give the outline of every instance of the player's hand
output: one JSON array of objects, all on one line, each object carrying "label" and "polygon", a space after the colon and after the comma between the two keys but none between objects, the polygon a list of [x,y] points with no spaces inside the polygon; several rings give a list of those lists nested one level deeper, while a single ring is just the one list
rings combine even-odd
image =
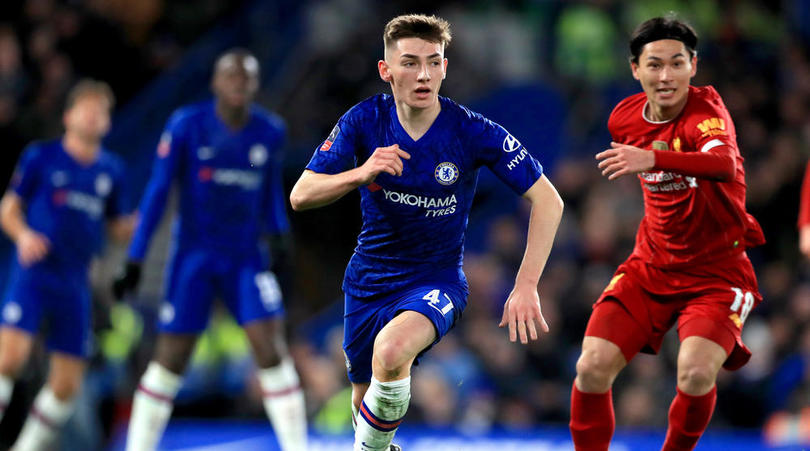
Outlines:
[{"label": "player's hand", "polygon": [[410,154],[399,148],[398,144],[394,144],[390,146],[376,148],[372,154],[368,159],[360,168],[362,172],[361,184],[365,185],[373,182],[378,175],[383,172],[396,176],[401,176],[404,168],[402,159],[411,159]]},{"label": "player's hand", "polygon": [[22,266],[27,267],[43,259],[49,252],[51,244],[47,237],[40,233],[30,229],[26,229],[20,233],[16,243],[19,261]]},{"label": "player's hand", "polygon": [[531,286],[519,286],[516,284],[515,288],[511,292],[504,306],[504,310],[499,327],[503,327],[508,326],[510,342],[515,342],[519,336],[521,344],[527,344],[529,340],[538,340],[538,335],[536,323],[538,323],[544,332],[549,332],[549,327],[542,314],[539,298],[536,287]]},{"label": "player's hand", "polygon": [[802,255],[806,258],[810,258],[810,226],[802,226],[799,231],[799,249]]},{"label": "player's hand", "polygon": [[126,295],[135,291],[140,280],[142,266],[140,262],[132,261],[128,261],[123,269],[113,282],[112,289],[113,294],[117,300],[121,300]]},{"label": "player's hand", "polygon": [[614,180],[624,175],[637,173],[649,170],[653,168],[655,164],[655,154],[651,151],[641,149],[637,147],[619,143],[611,142],[611,148],[597,154],[595,158],[600,161],[598,166],[602,171],[602,176],[607,176],[609,180]]}]

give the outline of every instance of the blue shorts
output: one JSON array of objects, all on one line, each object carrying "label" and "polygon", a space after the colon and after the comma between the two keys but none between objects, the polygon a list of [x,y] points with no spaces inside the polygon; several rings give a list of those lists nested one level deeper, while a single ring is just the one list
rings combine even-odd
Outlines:
[{"label": "blue shorts", "polygon": [[67,353],[82,358],[88,357],[92,350],[91,319],[91,299],[88,278],[86,272],[82,271],[51,268],[39,264],[29,268],[22,268],[15,264],[12,270],[12,276],[0,309],[3,327],[13,327],[35,335],[39,333],[40,327],[44,326],[47,348],[52,351]]},{"label": "blue shorts", "polygon": [[168,266],[165,301],[159,311],[160,331],[172,333],[191,333],[198,334],[204,331],[207,326],[214,299],[220,298],[241,327],[251,321],[273,317],[284,313],[280,288],[274,274],[266,269],[268,265],[259,250],[247,255],[229,255],[202,249],[184,249],[175,251]]},{"label": "blue shorts", "polygon": [[413,364],[418,364],[418,357],[428,350],[444,336],[456,323],[466,306],[467,288],[460,283],[423,283],[407,289],[403,292],[374,298],[356,298],[349,295],[345,295],[344,338],[343,344],[349,381],[356,383],[363,383],[371,381],[372,369],[371,363],[375,338],[382,328],[402,311],[416,311],[427,317],[434,326],[437,335],[435,341],[421,352]]}]

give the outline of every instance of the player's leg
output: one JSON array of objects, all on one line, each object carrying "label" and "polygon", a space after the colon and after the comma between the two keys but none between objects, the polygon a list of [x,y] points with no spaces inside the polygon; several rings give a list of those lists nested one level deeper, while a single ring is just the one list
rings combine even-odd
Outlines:
[{"label": "player's leg", "polygon": [[33,338],[31,334],[26,331],[12,327],[4,326],[0,328],[0,419],[1,421],[12,396],[14,381],[28,360],[32,348]]},{"label": "player's leg", "polygon": [[677,369],[677,393],[670,407],[669,414],[669,424],[665,441],[662,450],[671,451],[688,451],[694,448],[708,425],[716,403],[716,390],[715,381],[720,368],[727,357],[727,353],[723,346],[709,339],[698,336],[688,336],[682,341],[678,356]]},{"label": "player's leg", "polygon": [[305,450],[307,446],[307,430],[305,401],[299,378],[285,342],[283,316],[275,316],[270,318],[253,321],[243,326],[251,345],[258,368],[257,374],[262,390],[264,407],[283,451]]},{"label": "player's leg", "polygon": [[154,356],[140,380],[134,396],[127,438],[127,451],[149,451],[155,449],[170,418],[175,397],[181,386],[183,373],[193,351],[198,336],[206,327],[213,299],[212,277],[209,269],[213,264],[204,251],[178,252],[169,265],[166,301],[161,307],[159,314],[159,326],[161,331],[158,337]]},{"label": "player's leg", "polygon": [[588,324],[582,346],[582,351],[576,365],[576,377],[572,388],[570,429],[575,448],[579,451],[607,450],[615,428],[615,419],[612,398],[612,384],[619,373],[647,341],[647,335],[625,308],[616,299],[608,299],[596,304]]},{"label": "player's leg", "polygon": [[182,384],[182,375],[193,351],[198,335],[190,334],[161,333],[158,337],[154,356],[140,380],[135,392],[127,437],[127,451],[152,450],[156,448],[171,415],[174,400]]},{"label": "player's leg", "polygon": [[437,338],[435,325],[422,313],[414,311],[404,311],[390,321],[380,332],[375,339],[372,358],[372,379],[360,404],[355,435],[355,450],[366,451],[387,450],[399,425],[407,410],[410,399],[410,368],[418,354],[433,343]]},{"label": "player's leg", "polygon": [[14,381],[29,359],[34,337],[38,331],[41,319],[41,305],[43,298],[39,289],[42,283],[32,280],[30,272],[23,270],[15,264],[13,270],[10,287],[4,297],[0,314],[0,383],[0,419],[1,421],[12,396]]},{"label": "player's leg", "polygon": [[12,448],[16,451],[31,451],[49,449],[57,438],[61,428],[67,421],[73,412],[75,399],[81,387],[86,365],[86,361],[78,356],[57,351],[51,354],[48,380],[37,396],[16,442]]}]

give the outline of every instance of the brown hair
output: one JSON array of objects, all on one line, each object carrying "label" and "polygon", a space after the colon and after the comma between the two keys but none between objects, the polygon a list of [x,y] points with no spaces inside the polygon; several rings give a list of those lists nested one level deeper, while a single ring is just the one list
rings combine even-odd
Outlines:
[{"label": "brown hair", "polygon": [[111,88],[106,82],[90,79],[82,79],[75,85],[71,89],[68,93],[65,104],[65,111],[71,109],[80,98],[91,95],[103,97],[108,101],[109,107],[111,111],[115,103],[115,98]]},{"label": "brown hair", "polygon": [[659,40],[668,39],[676,40],[682,42],[692,58],[697,54],[696,48],[698,41],[698,36],[695,30],[686,22],[678,19],[674,13],[670,13],[665,16],[652,18],[644,22],[637,27],[633,33],[629,42],[631,56],[630,57],[631,62],[638,64],[643,48],[647,43]]},{"label": "brown hair", "polygon": [[383,35],[384,44],[386,49],[400,39],[414,37],[422,39],[429,42],[441,43],[444,49],[450,44],[452,38],[450,30],[450,24],[445,20],[433,15],[429,16],[421,14],[410,14],[398,16],[390,20],[385,27]]}]

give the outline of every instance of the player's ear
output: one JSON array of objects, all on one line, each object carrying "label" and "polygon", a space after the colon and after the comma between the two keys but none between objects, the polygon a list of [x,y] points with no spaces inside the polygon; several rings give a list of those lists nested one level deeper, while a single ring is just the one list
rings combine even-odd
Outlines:
[{"label": "player's ear", "polygon": [[448,62],[447,58],[443,58],[443,72],[442,79],[445,79],[447,74],[447,66]]},{"label": "player's ear", "polygon": [[392,78],[389,68],[387,64],[384,60],[378,60],[378,69],[380,77],[383,81],[390,83]]},{"label": "player's ear", "polygon": [[697,55],[695,55],[691,58],[691,62],[692,68],[690,74],[690,78],[695,76],[696,74],[698,61],[697,59]]},{"label": "player's ear", "polygon": [[631,61],[630,64],[632,74],[634,78],[634,79],[639,80],[638,69],[639,67],[637,63]]}]

